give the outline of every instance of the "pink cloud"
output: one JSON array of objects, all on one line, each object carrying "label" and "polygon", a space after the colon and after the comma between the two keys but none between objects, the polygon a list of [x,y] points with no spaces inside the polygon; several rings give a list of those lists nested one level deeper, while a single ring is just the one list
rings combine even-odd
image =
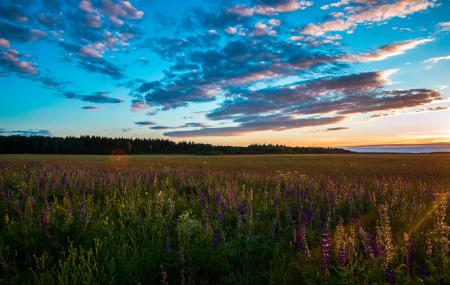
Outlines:
[{"label": "pink cloud", "polygon": [[102,21],[100,16],[95,14],[88,14],[85,16],[86,24],[90,27],[96,29],[101,28],[102,24]]},{"label": "pink cloud", "polygon": [[386,45],[372,52],[368,53],[364,53],[353,55],[346,55],[340,58],[341,61],[348,62],[367,62],[378,61],[383,60],[390,57],[399,55],[403,54],[408,50],[412,49],[420,45],[433,41],[433,39],[426,38],[428,39],[422,39],[410,40],[392,44]]},{"label": "pink cloud", "polygon": [[10,48],[10,44],[9,41],[3,38],[0,38],[0,46],[7,49]]},{"label": "pink cloud", "polygon": [[31,62],[21,60],[21,56],[19,52],[17,50],[11,49],[7,49],[3,51],[0,51],[0,55],[2,55],[0,61],[4,61],[5,62],[10,66],[19,72],[27,74],[36,75],[38,72],[33,63]]},{"label": "pink cloud", "polygon": [[119,24],[122,20],[119,18],[128,19],[140,19],[144,16],[144,12],[137,9],[128,1],[121,0],[116,4],[109,0],[103,0],[101,8],[105,14],[109,16],[109,17],[115,24]]},{"label": "pink cloud", "polygon": [[303,10],[313,5],[313,3],[309,1],[301,1],[291,0],[287,2],[275,5],[258,5],[254,7],[238,6],[233,7],[227,10],[228,12],[239,15],[243,17],[249,17],[255,14],[263,15],[268,16],[274,15],[278,13],[282,13],[291,12],[299,10]]},{"label": "pink cloud", "polygon": [[93,13],[94,10],[92,5],[90,1],[84,0],[79,3],[79,8],[84,11],[88,13]]},{"label": "pink cloud", "polygon": [[148,105],[144,102],[146,101],[140,100],[133,100],[132,102],[131,109],[133,112],[137,112],[141,110],[144,110],[148,108]]},{"label": "pink cloud", "polygon": [[376,6],[371,5],[350,7],[346,8],[347,15],[344,16],[345,19],[340,19],[330,20],[320,24],[310,24],[303,28],[302,33],[316,36],[320,36],[332,31],[346,31],[355,27],[359,24],[370,23],[380,23],[394,17],[398,17],[403,18],[414,13],[425,10],[436,5],[434,1],[430,0],[402,0],[391,4],[384,4]]},{"label": "pink cloud", "polygon": [[95,58],[102,58],[105,51],[105,45],[102,43],[99,42],[85,46],[80,49],[80,53],[85,56]]},{"label": "pink cloud", "polygon": [[351,3],[351,0],[340,0],[340,1],[330,4],[324,5],[320,7],[323,10],[327,10],[331,8],[331,7],[335,7],[335,8],[347,5]]}]

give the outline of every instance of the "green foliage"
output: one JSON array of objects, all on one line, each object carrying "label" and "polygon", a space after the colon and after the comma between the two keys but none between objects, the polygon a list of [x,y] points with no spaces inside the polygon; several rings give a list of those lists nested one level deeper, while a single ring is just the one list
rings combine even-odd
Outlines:
[{"label": "green foliage", "polygon": [[[450,213],[448,206],[450,179],[450,156],[336,156],[174,157],[131,157],[124,161],[109,157],[48,157],[41,160],[4,158],[0,162],[0,284],[290,284],[450,284],[448,240]],[[331,243],[330,256],[324,254],[324,243]]]}]

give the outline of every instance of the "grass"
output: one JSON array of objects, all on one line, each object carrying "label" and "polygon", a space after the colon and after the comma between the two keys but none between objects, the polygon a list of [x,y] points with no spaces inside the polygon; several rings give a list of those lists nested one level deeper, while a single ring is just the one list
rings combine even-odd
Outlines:
[{"label": "grass", "polygon": [[130,156],[0,155],[0,185],[2,193],[0,204],[0,284],[229,284],[384,284],[441,284],[450,283],[448,245],[449,224],[450,155],[341,155],[171,156]]}]

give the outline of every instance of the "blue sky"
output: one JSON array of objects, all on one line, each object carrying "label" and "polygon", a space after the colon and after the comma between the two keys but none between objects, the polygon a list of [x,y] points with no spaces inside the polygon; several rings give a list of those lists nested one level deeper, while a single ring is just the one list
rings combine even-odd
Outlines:
[{"label": "blue sky", "polygon": [[450,5],[449,1],[419,0],[346,0],[324,1],[312,0],[186,1],[42,0],[4,1],[0,5],[0,133],[61,136],[96,135],[119,137],[162,137],[178,140],[190,140],[218,144],[281,143],[291,145],[341,146],[414,144],[445,145],[450,141],[449,80],[450,66]]}]

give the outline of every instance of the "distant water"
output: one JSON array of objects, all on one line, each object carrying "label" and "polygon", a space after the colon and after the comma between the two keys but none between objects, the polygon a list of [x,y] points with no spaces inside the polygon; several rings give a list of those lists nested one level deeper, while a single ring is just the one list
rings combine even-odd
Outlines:
[{"label": "distant water", "polygon": [[360,146],[356,146],[342,147],[345,149],[350,150],[355,152],[384,153],[423,153],[446,152],[450,152],[450,144],[410,144],[412,145],[404,144],[398,144],[394,145],[374,145]]}]

